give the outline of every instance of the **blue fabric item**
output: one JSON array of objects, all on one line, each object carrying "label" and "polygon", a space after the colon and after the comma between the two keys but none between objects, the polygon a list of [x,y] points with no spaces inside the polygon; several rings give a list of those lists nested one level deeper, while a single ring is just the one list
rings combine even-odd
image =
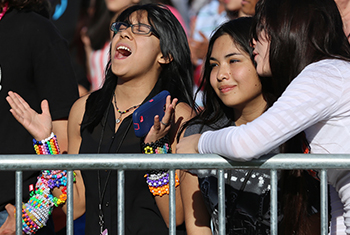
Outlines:
[{"label": "blue fabric item", "polygon": [[74,225],[74,235],[85,234],[85,212],[82,216],[73,221]]},{"label": "blue fabric item", "polygon": [[8,216],[8,214],[6,210],[2,210],[4,211],[0,211],[0,227],[3,225],[6,220],[6,219]]}]

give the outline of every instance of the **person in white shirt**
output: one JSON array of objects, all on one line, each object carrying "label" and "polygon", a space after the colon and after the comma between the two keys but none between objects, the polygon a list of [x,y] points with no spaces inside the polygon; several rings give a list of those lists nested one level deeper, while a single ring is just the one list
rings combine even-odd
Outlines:
[{"label": "person in white shirt", "polygon": [[[272,76],[276,84],[278,99],[270,109],[253,121],[238,127],[230,127],[215,131],[210,131],[184,138],[177,146],[177,153],[216,153],[237,161],[247,161],[262,156],[294,136],[301,131],[305,131],[306,137],[310,144],[311,153],[350,153],[350,46],[343,31],[342,19],[336,5],[333,0],[260,0],[257,5],[253,26],[253,41],[255,60],[257,64],[257,71],[260,76]],[[328,178],[330,187],[332,214],[330,234],[350,234],[350,170],[328,170]]]}]

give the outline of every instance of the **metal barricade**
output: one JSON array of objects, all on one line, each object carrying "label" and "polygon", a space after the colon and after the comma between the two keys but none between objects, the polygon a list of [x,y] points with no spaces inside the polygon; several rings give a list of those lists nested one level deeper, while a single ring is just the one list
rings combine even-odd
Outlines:
[{"label": "metal barricade", "polygon": [[[344,154],[307,154],[283,154],[267,155],[260,158],[247,162],[242,162],[230,161],[218,155],[212,154],[159,154],[155,155],[141,154],[83,154],[79,155],[0,155],[0,170],[12,170],[16,171],[16,211],[21,211],[22,187],[22,171],[29,170],[56,169],[64,169],[68,171],[68,177],[67,192],[68,196],[67,203],[68,210],[67,215],[67,235],[73,235],[73,191],[73,169],[88,170],[101,170],[112,169],[118,171],[118,206],[117,210],[118,214],[118,235],[125,235],[124,222],[124,170],[157,169],[170,169],[169,224],[169,234],[176,235],[175,204],[175,169],[218,169],[219,221],[219,231],[220,235],[226,234],[225,221],[225,202],[224,169],[270,169],[271,173],[271,235],[277,235],[277,170],[288,169],[312,169],[320,171],[321,191],[321,234],[326,235],[328,231],[327,169],[350,169],[350,155]],[[16,235],[22,234],[21,227],[22,218],[20,213],[16,213],[17,228]]]}]

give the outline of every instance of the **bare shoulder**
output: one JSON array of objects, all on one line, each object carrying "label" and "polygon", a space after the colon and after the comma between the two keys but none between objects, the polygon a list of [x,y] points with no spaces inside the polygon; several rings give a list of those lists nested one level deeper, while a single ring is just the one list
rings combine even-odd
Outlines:
[{"label": "bare shoulder", "polygon": [[180,102],[176,105],[175,110],[175,120],[182,119],[181,122],[184,121],[186,121],[195,116],[195,112],[188,104],[183,102]]},{"label": "bare shoulder", "polygon": [[70,121],[81,123],[82,120],[85,112],[86,99],[87,100],[89,96],[90,95],[86,95],[76,100],[72,107],[70,111],[69,118]]},{"label": "bare shoulder", "polygon": [[[176,150],[176,146],[177,142],[176,138],[182,128],[182,125],[189,120],[194,116],[195,116],[195,111],[187,104],[183,102],[181,102],[176,105],[175,110],[174,123],[173,127],[170,132],[170,136],[172,136],[175,138],[173,139],[172,140],[172,147],[174,154]],[[180,138],[180,140],[183,136],[184,132],[182,130]]]},{"label": "bare shoulder", "polygon": [[71,154],[75,154],[79,153],[79,150],[81,142],[80,128],[83,118],[85,111],[85,107],[86,101],[89,95],[87,95],[78,99],[73,105],[70,112],[68,122],[68,153]]}]

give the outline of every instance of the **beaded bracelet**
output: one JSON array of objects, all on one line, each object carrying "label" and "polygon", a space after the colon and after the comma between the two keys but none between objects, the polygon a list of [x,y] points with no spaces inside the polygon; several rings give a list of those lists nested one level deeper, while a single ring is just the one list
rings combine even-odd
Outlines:
[{"label": "beaded bracelet", "polygon": [[60,152],[58,144],[56,134],[55,136],[53,132],[51,132],[51,135],[47,138],[43,140],[39,141],[38,141],[35,139],[33,139],[33,144],[36,154],[40,155],[45,154],[45,155],[49,154],[52,155],[59,154]]},{"label": "beaded bracelet", "polygon": [[167,136],[164,136],[164,137],[160,139],[155,142],[153,142],[150,144],[142,142],[141,141],[142,152],[146,154],[154,154],[154,153],[158,154],[162,154],[171,153],[171,148],[169,144],[169,141]]},{"label": "beaded bracelet", "polygon": [[[152,170],[152,171],[146,174],[145,173],[146,182],[148,185],[150,192],[155,196],[162,196],[165,194],[169,194],[169,171],[167,170],[157,170],[159,171]],[[168,137],[166,136],[150,144],[146,144],[142,141],[141,145],[143,153],[148,154],[164,154],[171,153],[171,150]],[[177,174],[175,172],[175,186],[176,188],[179,184],[179,179]]]},{"label": "beaded bracelet", "polygon": [[[169,194],[169,171],[160,171],[156,172],[153,172],[144,176],[148,185],[150,192],[155,196],[160,195],[158,196],[162,196],[165,194]],[[175,186],[176,188],[179,184],[179,179],[177,173],[175,173]]]},{"label": "beaded bracelet", "polygon": [[[35,185],[35,189],[30,189],[30,200],[22,205],[22,231],[27,234],[34,234],[41,228],[46,225],[46,223],[53,210],[53,207],[61,205],[65,203],[67,199],[67,170],[42,170],[40,175],[38,177]],[[49,137],[40,141],[33,139],[34,148],[37,154],[59,154],[60,152],[56,137],[52,132]],[[58,198],[53,196],[51,190],[56,187],[61,188],[62,194]],[[74,183],[76,174],[74,172]]]}]

